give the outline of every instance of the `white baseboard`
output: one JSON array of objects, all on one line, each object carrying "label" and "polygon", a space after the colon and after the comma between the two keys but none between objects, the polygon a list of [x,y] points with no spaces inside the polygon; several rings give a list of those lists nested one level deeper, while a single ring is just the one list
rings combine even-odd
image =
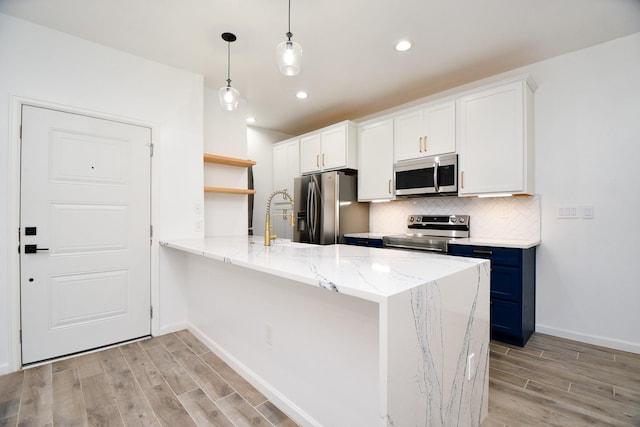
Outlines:
[{"label": "white baseboard", "polygon": [[203,332],[190,323],[187,328],[190,332],[206,345],[209,349],[219,357],[246,380],[266,397],[270,401],[299,425],[307,427],[323,427],[320,423],[282,394],[245,365],[240,362],[225,350],[213,340],[206,336]]},{"label": "white baseboard", "polygon": [[13,372],[10,368],[9,364],[0,364],[0,375],[4,375]]},{"label": "white baseboard", "polygon": [[158,329],[153,331],[152,335],[155,336],[159,336],[167,334],[172,333],[189,328],[189,325],[185,322],[182,322],[170,325],[166,325],[158,328]]},{"label": "white baseboard", "polygon": [[633,353],[640,354],[640,343],[636,343],[597,336],[583,334],[572,331],[555,328],[542,325],[536,324],[535,331],[541,333],[591,344],[614,349]]}]

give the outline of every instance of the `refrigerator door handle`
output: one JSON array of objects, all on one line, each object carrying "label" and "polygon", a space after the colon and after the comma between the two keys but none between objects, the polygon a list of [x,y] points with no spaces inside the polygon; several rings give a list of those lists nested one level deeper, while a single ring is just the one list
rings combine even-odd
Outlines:
[{"label": "refrigerator door handle", "polygon": [[311,243],[319,243],[320,241],[318,234],[318,227],[320,218],[319,201],[319,185],[316,176],[312,176],[312,179],[310,183],[312,190],[311,198],[312,202],[310,213],[312,226],[311,229],[312,234],[310,240]]},{"label": "refrigerator door handle", "polygon": [[312,195],[313,191],[312,187],[313,183],[310,181],[307,187],[306,214],[307,230],[307,234],[309,238],[309,242],[312,242],[312,216],[311,212],[312,208]]}]

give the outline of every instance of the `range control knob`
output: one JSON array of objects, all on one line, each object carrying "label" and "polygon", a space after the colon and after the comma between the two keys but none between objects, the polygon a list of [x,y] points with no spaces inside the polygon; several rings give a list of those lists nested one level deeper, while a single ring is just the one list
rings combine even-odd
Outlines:
[{"label": "range control knob", "polygon": [[457,222],[457,218],[454,216],[453,215],[450,219],[450,220],[452,223],[456,223]]},{"label": "range control knob", "polygon": [[412,222],[410,223],[414,222],[414,217],[412,216],[409,217],[409,222]]},{"label": "range control knob", "polygon": [[463,218],[459,218],[459,222],[462,223],[466,222],[465,221],[465,219]]}]

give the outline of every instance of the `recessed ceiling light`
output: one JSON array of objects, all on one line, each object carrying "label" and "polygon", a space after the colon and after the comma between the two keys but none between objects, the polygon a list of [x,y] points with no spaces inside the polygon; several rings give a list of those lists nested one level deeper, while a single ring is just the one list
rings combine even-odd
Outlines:
[{"label": "recessed ceiling light", "polygon": [[412,47],[412,43],[408,40],[401,40],[396,44],[395,49],[400,52],[403,52],[408,50]]},{"label": "recessed ceiling light", "polygon": [[297,91],[296,97],[300,99],[305,99],[309,96],[308,95],[305,91],[299,91],[298,93]]},{"label": "recessed ceiling light", "polygon": [[256,121],[257,120],[253,117],[247,117],[246,120],[247,123],[255,123]]}]

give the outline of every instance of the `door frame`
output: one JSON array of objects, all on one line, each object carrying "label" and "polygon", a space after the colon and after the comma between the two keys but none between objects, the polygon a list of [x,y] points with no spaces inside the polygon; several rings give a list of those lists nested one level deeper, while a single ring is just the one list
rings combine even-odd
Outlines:
[{"label": "door frame", "polygon": [[[151,158],[151,203],[150,210],[151,214],[150,223],[155,225],[158,199],[158,168],[154,167],[157,163],[156,159],[159,152],[157,142],[158,127],[152,123],[140,120],[57,103],[14,95],[11,95],[9,112],[8,169],[8,198],[7,202],[8,216],[8,237],[7,241],[8,265],[7,273],[8,293],[8,314],[10,330],[9,335],[9,371],[0,374],[21,370],[22,364],[20,334],[21,317],[20,300],[20,257],[18,252],[19,242],[21,179],[20,130],[22,119],[22,105],[28,105],[51,109],[63,112],[76,114],[128,124],[146,127],[151,129],[151,142],[155,147],[154,154]],[[158,266],[159,252],[157,233],[154,233],[151,248],[150,278],[151,306],[157,308],[159,299],[159,270]],[[159,315],[155,314],[151,320],[151,334],[156,335],[159,328]]]}]

